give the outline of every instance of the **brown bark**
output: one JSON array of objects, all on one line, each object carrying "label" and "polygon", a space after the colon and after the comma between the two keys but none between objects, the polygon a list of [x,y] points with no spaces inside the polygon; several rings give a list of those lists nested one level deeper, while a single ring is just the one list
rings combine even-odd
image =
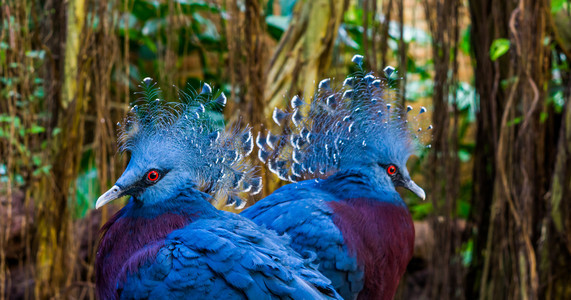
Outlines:
[{"label": "brown bark", "polygon": [[[460,237],[451,225],[456,223],[456,207],[459,189],[458,130],[459,115],[455,95],[455,88],[458,81],[457,52],[459,37],[459,8],[460,2],[455,0],[433,1],[424,1],[426,18],[433,37],[433,56],[435,72],[433,102],[433,121],[434,129],[431,153],[432,161],[430,165],[431,189],[429,196],[434,206],[434,216],[432,220],[432,225],[435,230],[435,243],[439,244],[441,251],[434,252],[430,263],[432,275],[430,280],[431,298],[447,299],[456,298],[462,283],[463,273],[457,253],[461,242]],[[448,70],[452,70],[451,76]]]},{"label": "brown bark", "polygon": [[478,233],[488,232],[491,207],[495,174],[497,143],[500,120],[499,112],[503,110],[506,95],[500,85],[501,81],[508,78],[510,62],[507,56],[502,57],[495,61],[490,61],[489,50],[493,40],[502,37],[507,37],[507,21],[511,5],[507,2],[486,0],[476,1],[469,1],[470,14],[472,22],[471,33],[472,55],[476,62],[474,67],[475,87],[479,97],[479,109],[476,114],[476,140],[474,153],[473,188],[471,203],[472,207],[468,224],[474,224],[468,227],[467,236],[473,238],[473,260],[469,267],[466,281],[465,298],[474,299],[478,293],[478,285],[483,267],[483,257],[479,254],[483,252],[486,242],[486,234],[473,234],[476,229]]},{"label": "brown bark", "polygon": [[[477,154],[474,171],[474,210],[471,218],[478,232],[474,249],[474,260],[467,282],[466,296],[473,298],[477,295],[480,299],[501,298],[540,299],[546,296],[544,285],[551,285],[542,265],[549,261],[545,244],[549,244],[550,220],[545,199],[549,199],[548,191],[552,175],[550,171],[554,161],[550,148],[554,147],[555,141],[547,139],[557,123],[552,115],[549,122],[541,121],[541,115],[546,112],[546,88],[550,73],[549,48],[544,44],[549,22],[549,5],[547,1],[522,1],[517,2],[514,7],[498,8],[498,2],[486,1],[471,1],[470,6],[473,22],[473,37],[481,46],[473,49],[476,60],[476,86],[480,99],[481,108],[478,117]],[[501,37],[510,37],[510,53],[496,62],[491,61],[488,54],[492,40]],[[495,153],[494,157],[485,157],[484,153]],[[507,88],[502,91],[502,80]]]},{"label": "brown bark", "polygon": [[298,94],[308,101],[313,95],[316,83],[325,75],[330,65],[333,47],[344,12],[348,4],[348,0],[342,1],[323,0],[311,1],[306,1],[297,2],[288,30],[284,34],[272,57],[268,67],[264,101],[267,105],[265,107],[265,115],[269,116],[275,106],[279,106],[286,103],[294,95]]},{"label": "brown bark", "polygon": [[[270,117],[274,107],[285,107],[293,95],[298,95],[307,101],[312,97],[318,81],[323,79],[329,68],[333,52],[333,47],[348,1],[319,0],[315,1],[304,0],[297,3],[288,29],[282,37],[269,63],[265,76],[264,98],[263,102],[264,106],[263,116]],[[271,173],[266,171],[264,189],[265,196],[278,187],[280,182]]]},{"label": "brown bark", "polygon": [[63,82],[60,96],[54,92],[50,100],[55,108],[52,118],[57,127],[62,129],[61,134],[56,135],[51,142],[50,156],[52,165],[49,176],[42,177],[34,198],[39,199],[37,205],[37,234],[35,240],[37,244],[35,293],[38,298],[59,297],[62,288],[70,284],[74,273],[75,259],[71,223],[71,210],[69,198],[78,171],[82,150],[84,132],[83,125],[86,103],[84,82],[81,78],[80,61],[80,44],[86,11],[84,0],[75,1],[53,2],[54,8],[66,11],[65,22],[66,28],[55,33],[51,50],[53,56],[65,58],[58,63],[47,64],[47,68],[57,69],[61,77],[52,78],[48,77],[44,80],[55,86],[59,83],[55,79]]}]

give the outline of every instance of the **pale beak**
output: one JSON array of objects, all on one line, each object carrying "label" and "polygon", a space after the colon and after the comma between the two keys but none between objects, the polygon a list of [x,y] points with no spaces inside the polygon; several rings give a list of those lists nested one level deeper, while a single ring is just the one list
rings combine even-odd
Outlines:
[{"label": "pale beak", "polygon": [[116,185],[114,185],[114,186],[98,198],[96,202],[95,207],[97,209],[106,204],[122,196],[122,192],[121,188]]},{"label": "pale beak", "polygon": [[423,200],[425,200],[426,196],[425,191],[414,182],[415,181],[409,180],[405,185],[404,187],[408,189],[414,193]]}]

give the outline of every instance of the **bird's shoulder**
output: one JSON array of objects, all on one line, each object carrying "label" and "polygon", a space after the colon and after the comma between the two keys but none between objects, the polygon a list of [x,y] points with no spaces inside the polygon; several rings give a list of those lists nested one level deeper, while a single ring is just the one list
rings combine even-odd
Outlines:
[{"label": "bird's shoulder", "polygon": [[334,211],[329,204],[339,200],[331,194],[310,182],[299,186],[295,184],[286,185],[267,197],[261,200],[241,213],[258,224],[267,226],[281,234],[286,234],[292,238],[291,246],[302,255],[316,255],[316,261],[319,265],[319,270],[332,281],[332,285],[337,289],[344,298],[351,299],[361,291],[364,285],[363,270],[359,265],[355,256],[350,254],[348,250],[342,234],[334,220]]},{"label": "bird's shoulder", "polygon": [[268,196],[258,201],[253,205],[244,210],[241,215],[253,220],[259,218],[263,218],[267,216],[278,215],[285,211],[292,212],[296,214],[310,214],[321,213],[327,215],[332,211],[323,203],[336,200],[331,194],[323,190],[315,180],[307,180],[300,182],[292,183],[281,187]]}]

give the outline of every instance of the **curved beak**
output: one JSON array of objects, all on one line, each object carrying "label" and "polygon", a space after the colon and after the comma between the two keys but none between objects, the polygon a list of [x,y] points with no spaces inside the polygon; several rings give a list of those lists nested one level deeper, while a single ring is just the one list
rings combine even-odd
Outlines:
[{"label": "curved beak", "polygon": [[414,193],[423,200],[425,200],[426,196],[425,191],[420,187],[413,181],[412,180],[408,180],[405,185],[404,187],[408,189]]},{"label": "curved beak", "polygon": [[98,198],[96,202],[95,207],[97,209],[110,202],[116,199],[121,197],[123,193],[122,189],[119,186],[115,185],[114,186]]}]

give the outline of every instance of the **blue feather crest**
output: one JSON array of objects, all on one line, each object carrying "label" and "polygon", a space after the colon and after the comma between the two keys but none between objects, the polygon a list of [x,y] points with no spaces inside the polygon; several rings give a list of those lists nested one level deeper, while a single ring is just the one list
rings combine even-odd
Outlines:
[{"label": "blue feather crest", "polygon": [[[380,78],[371,73],[365,73],[361,67],[363,57],[353,59],[360,71],[347,77],[340,88],[336,89],[331,88],[332,80],[326,79],[321,81],[312,100],[303,112],[297,105],[291,105],[292,109],[284,111],[276,108],[274,118],[280,127],[261,135],[268,137],[262,142],[258,143],[260,159],[267,164],[270,170],[284,180],[293,181],[325,176],[343,169],[377,162],[384,159],[406,163],[409,156],[422,145],[422,135],[429,135],[433,126],[427,126],[424,131],[419,124],[423,121],[421,114],[427,110],[423,107],[415,109],[410,106],[402,108],[397,96],[397,91],[391,87],[390,76],[394,73],[394,68],[386,68],[386,77]],[[296,96],[296,103],[303,103]]]},{"label": "blue feather crest", "polygon": [[205,83],[200,92],[178,90],[180,102],[168,102],[161,99],[161,90],[151,78],[145,78],[139,86],[141,90],[137,94],[141,96],[131,105],[131,109],[119,130],[119,139],[120,151],[134,152],[138,149],[143,149],[151,143],[157,144],[171,153],[176,153],[182,166],[192,174],[198,188],[208,193],[215,194],[218,200],[224,193],[228,204],[244,206],[245,202],[239,200],[238,193],[258,194],[262,189],[261,179],[256,174],[256,169],[250,162],[248,158],[253,149],[254,139],[249,125],[243,128],[236,126],[224,129],[224,119],[215,120],[213,112],[222,109],[226,102],[226,98],[223,93],[214,96],[211,86]]}]

